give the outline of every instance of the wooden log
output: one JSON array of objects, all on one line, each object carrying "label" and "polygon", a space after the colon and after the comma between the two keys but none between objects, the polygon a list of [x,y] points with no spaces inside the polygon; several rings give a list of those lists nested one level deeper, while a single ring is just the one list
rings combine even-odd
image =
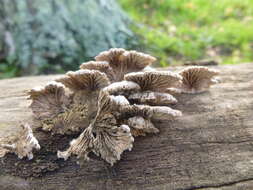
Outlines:
[{"label": "wooden log", "polygon": [[[136,138],[132,152],[124,152],[121,160],[112,167],[94,155],[92,160],[81,167],[77,165],[74,158],[65,162],[56,158],[56,148],[65,149],[72,138],[52,137],[35,129],[35,133],[41,141],[43,147],[41,151],[36,153],[33,161],[23,160],[18,160],[15,155],[10,154],[0,160],[0,189],[36,189],[52,190],[57,189],[69,190],[73,189],[142,189],[159,190],[163,189],[170,190],[196,190],[201,189],[214,190],[218,189],[227,190],[253,190],[253,64],[242,64],[230,66],[215,66],[221,73],[221,83],[212,87],[209,92],[195,95],[181,95],[177,97],[179,102],[172,107],[183,111],[183,116],[170,123],[159,123],[160,134]],[[43,85],[58,76],[38,76],[4,80],[0,80],[0,137],[6,136],[19,130],[20,121],[27,122],[32,122],[32,115],[28,107],[30,101],[26,100],[25,91],[35,86]],[[46,141],[46,137],[58,144],[53,145]]]}]

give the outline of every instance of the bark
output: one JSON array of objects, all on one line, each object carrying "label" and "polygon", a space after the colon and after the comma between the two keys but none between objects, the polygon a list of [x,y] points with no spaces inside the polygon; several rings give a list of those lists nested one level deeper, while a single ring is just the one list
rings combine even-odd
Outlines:
[{"label": "bark", "polygon": [[12,1],[1,1],[0,4],[0,61],[4,60],[6,57],[14,54],[16,48],[15,45],[13,38],[13,36],[11,32],[11,28],[14,23],[12,23],[8,17],[9,16],[18,11],[15,3],[14,0],[10,0]]},{"label": "bark", "polygon": [[[253,190],[253,145],[252,141],[253,133],[253,64],[243,64],[234,66],[222,66],[214,67],[221,70],[221,83],[212,87],[209,92],[196,95],[184,95],[176,96],[179,102],[172,107],[182,111],[184,116],[172,122],[159,124],[160,134],[136,138],[133,151],[124,153],[121,160],[112,167],[93,155],[92,160],[86,163],[80,168],[75,162],[74,158],[65,162],[56,158],[56,148],[62,149],[68,146],[68,141],[72,138],[52,137],[48,134],[44,134],[36,129],[35,133],[41,142],[43,147],[41,152],[35,153],[34,161],[19,160],[12,154],[0,160],[0,189],[69,189],[114,189],[191,190],[205,189],[210,190],[220,189],[225,190]],[[20,121],[32,121],[31,111],[27,108],[30,102],[24,96],[24,91],[38,85],[44,84],[58,76],[37,76],[4,80],[0,80],[0,137],[17,132]],[[50,138],[55,141],[53,146],[44,140]]]},{"label": "bark", "polygon": [[[113,47],[121,47],[129,49],[135,45],[137,40],[135,36],[131,31],[129,27],[130,21],[119,6],[117,0],[62,0],[64,1],[50,0],[39,1],[33,0],[0,0],[0,63],[8,63],[9,68],[3,69],[10,74],[17,76],[24,75],[31,75],[44,73],[54,73],[64,70],[74,70],[78,69],[79,63],[90,59],[100,52]],[[12,67],[18,67],[15,69]]]}]

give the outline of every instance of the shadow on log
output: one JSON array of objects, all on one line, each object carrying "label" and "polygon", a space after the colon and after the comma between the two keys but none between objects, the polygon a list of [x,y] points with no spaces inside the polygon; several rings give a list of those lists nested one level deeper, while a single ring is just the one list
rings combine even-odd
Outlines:
[{"label": "shadow on log", "polygon": [[[210,190],[219,189],[226,190],[253,189],[253,64],[243,64],[232,66],[220,66],[214,67],[221,71],[221,83],[212,87],[209,92],[196,95],[183,95],[177,96],[179,103],[172,108],[182,110],[183,116],[173,122],[159,124],[160,134],[146,137],[140,137],[136,139],[133,150],[124,152],[121,160],[112,167],[93,155],[91,162],[87,162],[80,168],[73,158],[65,162],[55,157],[57,148],[62,150],[67,147],[71,138],[57,136],[51,137],[53,145],[43,140],[49,136],[35,129],[35,134],[41,142],[42,150],[34,155],[34,161],[18,160],[16,156],[10,154],[0,160],[0,189],[19,189],[47,189],[61,189],[65,190],[76,189],[113,189],[188,190],[206,189]],[[59,76],[39,76],[4,80],[0,80],[0,137],[16,132],[21,121],[32,121],[31,111],[27,108],[30,103],[26,98],[25,91],[36,86],[44,84]]]}]

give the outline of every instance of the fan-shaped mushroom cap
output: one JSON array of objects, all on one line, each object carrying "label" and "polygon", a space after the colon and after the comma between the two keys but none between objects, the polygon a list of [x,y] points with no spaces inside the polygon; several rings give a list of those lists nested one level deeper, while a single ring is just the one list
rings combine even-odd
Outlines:
[{"label": "fan-shaped mushroom cap", "polygon": [[114,111],[118,111],[122,109],[120,108],[129,105],[129,103],[127,99],[123,96],[117,96],[109,95],[108,91],[104,90],[103,89],[100,93],[98,103],[98,108],[97,117],[101,117],[99,116],[102,115],[106,113],[110,113]]},{"label": "fan-shaped mushroom cap", "polygon": [[90,62],[83,63],[81,64],[80,69],[97,70],[103,73],[105,73],[110,80],[110,81],[114,81],[114,78],[115,74],[110,66],[108,62],[104,61],[88,61]]},{"label": "fan-shaped mushroom cap", "polygon": [[[65,95],[64,86],[60,83],[52,82],[47,84],[44,88],[39,88],[33,89],[27,93],[31,96],[29,97],[32,101],[31,108],[37,119],[41,119],[41,125],[43,130],[49,131],[53,134],[71,134],[82,131],[88,126],[90,122],[94,117],[96,113],[97,109],[97,99],[98,93],[89,90],[90,95],[83,93],[75,93],[73,97],[73,101],[70,105],[71,98]],[[83,104],[79,104],[80,101]]]},{"label": "fan-shaped mushroom cap", "polygon": [[165,106],[154,106],[152,107],[153,113],[153,114],[151,118],[153,120],[170,120],[174,118],[182,116],[182,112],[178,110],[175,110]]},{"label": "fan-shaped mushroom cap", "polygon": [[104,73],[110,68],[109,63],[105,61],[90,61],[88,62],[83,63],[80,65],[80,69],[92,70],[96,70],[100,71]]},{"label": "fan-shaped mushroom cap", "polygon": [[116,82],[111,84],[103,89],[103,90],[108,92],[111,95],[126,95],[136,92],[140,91],[140,89],[141,89],[139,85],[131,81],[123,81],[119,82]]},{"label": "fan-shaped mushroom cap", "polygon": [[105,61],[109,63],[112,68],[117,67],[122,61],[122,54],[126,52],[126,50],[122,48],[112,48],[107,51],[104,51],[100,53],[100,54],[95,57],[95,60],[98,61]]},{"label": "fan-shaped mushroom cap", "polygon": [[124,64],[125,64],[129,67],[129,71],[131,68],[131,72],[134,72],[139,71],[145,68],[145,67],[150,65],[156,61],[156,58],[147,54],[141,53],[142,52],[132,51],[127,51],[122,55],[124,56],[123,60]]},{"label": "fan-shaped mushroom cap", "polygon": [[112,165],[118,160],[120,160],[120,155],[121,155],[123,151],[132,149],[134,139],[131,134],[130,129],[127,125],[119,125],[112,114],[107,114],[103,116],[103,118],[99,120],[95,123],[93,132],[97,135],[94,141],[94,147],[93,152],[100,156],[105,160]]},{"label": "fan-shaped mushroom cap", "polygon": [[112,96],[111,94],[110,98],[112,103],[115,108],[119,108],[117,109],[111,109],[114,110],[120,110],[120,107],[123,106],[129,105],[129,103],[127,99],[123,96],[118,95],[120,96]]},{"label": "fan-shaped mushroom cap", "polygon": [[33,157],[33,152],[32,154],[33,149],[39,150],[40,148],[40,146],[37,139],[34,136],[32,130],[28,124],[24,124],[26,125],[21,125],[22,129],[18,135],[10,140],[9,144],[0,144],[0,150],[1,154],[0,157],[4,156],[5,154],[9,152],[14,153],[21,159],[27,156],[30,161]]},{"label": "fan-shaped mushroom cap", "polygon": [[182,92],[187,93],[199,93],[207,90],[211,85],[217,83],[218,81],[213,77],[215,76],[219,74],[219,73],[217,70],[211,69],[207,67],[199,66],[191,66],[193,67],[188,67],[179,73],[183,78],[183,82],[181,88]]},{"label": "fan-shaped mushroom cap", "polygon": [[182,115],[181,111],[172,109],[166,106],[157,106],[139,105],[131,105],[129,106],[124,106],[122,109],[123,114],[129,115],[130,117],[139,116],[146,118],[150,118],[152,120],[170,120],[177,117],[182,116]]},{"label": "fan-shaped mushroom cap", "polygon": [[182,77],[179,75],[175,73],[173,73],[169,71],[148,71],[146,72],[142,72],[130,73],[126,75],[125,75],[124,79],[128,81],[132,81],[140,85],[141,89],[144,91],[148,90],[153,91],[161,91],[161,92],[166,90],[166,88],[174,87],[179,85],[181,81]]},{"label": "fan-shaped mushroom cap", "polygon": [[94,142],[94,147],[93,152],[100,156],[112,165],[119,159],[122,152],[127,149],[131,151],[132,145],[134,140],[127,125],[123,125],[119,124],[114,115],[114,112],[118,112],[122,107],[129,105],[129,103],[124,96],[115,96],[109,95],[107,91],[101,91],[98,106],[99,108],[97,114],[96,119],[93,126],[93,131],[96,135]]},{"label": "fan-shaped mushroom cap", "polygon": [[147,66],[151,64],[156,61],[156,58],[146,54],[134,51],[127,51],[123,49],[120,49],[114,48],[107,51],[102,52],[97,56],[95,57],[96,61],[107,61],[113,70],[115,74],[115,81],[119,81],[123,79],[123,78],[126,73],[140,71],[144,69]]},{"label": "fan-shaped mushroom cap", "polygon": [[51,118],[64,111],[67,106],[68,106],[69,102],[68,98],[65,94],[64,86],[62,84],[55,82],[50,82],[44,87],[38,87],[33,89],[28,92],[29,97],[27,98],[32,100],[30,107],[36,117],[36,118],[41,119]]},{"label": "fan-shaped mushroom cap", "polygon": [[177,102],[176,97],[175,99],[172,95],[165,93],[155,92],[147,91],[145,92],[140,92],[132,94],[128,97],[129,100],[134,102],[135,103],[141,104],[156,105],[165,105],[176,104]]},{"label": "fan-shaped mushroom cap", "polygon": [[120,125],[117,121],[115,117],[111,112],[118,110],[120,106],[129,104],[127,100],[122,96],[110,96],[108,92],[102,90],[100,94],[98,105],[98,111],[94,121],[78,138],[71,143],[70,148],[66,151],[62,152],[58,152],[58,157],[66,159],[72,154],[76,154],[78,157],[82,157],[87,161],[89,151],[92,151],[103,158],[105,160],[112,165],[119,159],[121,154],[124,150],[132,148],[133,138],[131,134],[128,126],[124,125]]},{"label": "fan-shaped mushroom cap", "polygon": [[120,158],[121,153],[125,150],[131,150],[132,146],[134,140],[127,125],[123,125],[117,126],[117,123],[113,115],[109,114],[105,114],[98,122],[98,120],[85,130],[78,138],[71,141],[70,146],[67,150],[62,152],[60,151],[57,152],[58,157],[66,159],[73,154],[76,155],[83,160],[89,160],[88,155],[90,151],[93,151],[96,155],[100,156],[105,160],[112,165]]},{"label": "fan-shaped mushroom cap", "polygon": [[70,147],[65,151],[59,151],[57,152],[57,156],[58,158],[62,158],[65,160],[67,160],[72,154],[78,156],[78,158],[81,158],[88,161],[89,159],[88,155],[91,150],[92,146],[93,148],[94,137],[92,134],[92,129],[93,128],[89,127],[82,132],[78,138],[74,139],[70,142]]},{"label": "fan-shaped mushroom cap", "polygon": [[101,71],[91,70],[80,70],[73,72],[74,71],[67,72],[67,74],[65,76],[58,79],[56,79],[56,81],[62,83],[67,87],[73,91],[78,91],[83,90],[88,91],[92,91],[101,89],[108,85],[109,85],[109,80],[106,75],[106,74],[99,72]]},{"label": "fan-shaped mushroom cap", "polygon": [[144,119],[144,118],[139,116],[135,116],[128,119],[127,122],[131,130],[131,134],[134,136],[146,136],[146,133],[158,133],[159,131],[153,124],[149,119]]}]

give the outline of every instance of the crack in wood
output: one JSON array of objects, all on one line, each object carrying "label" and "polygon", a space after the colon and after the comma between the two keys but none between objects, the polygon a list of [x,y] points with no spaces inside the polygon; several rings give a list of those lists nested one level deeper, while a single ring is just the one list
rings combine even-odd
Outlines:
[{"label": "crack in wood", "polygon": [[207,185],[193,186],[186,188],[179,188],[175,190],[201,190],[209,188],[215,189],[219,189],[223,187],[229,187],[237,185],[241,183],[249,182],[253,182],[253,177],[249,178],[248,178],[235,181],[227,182],[219,184]]},{"label": "crack in wood", "polygon": [[198,143],[202,145],[207,144],[234,144],[249,143],[253,143],[253,141],[251,140],[246,140],[242,141],[209,141]]}]

